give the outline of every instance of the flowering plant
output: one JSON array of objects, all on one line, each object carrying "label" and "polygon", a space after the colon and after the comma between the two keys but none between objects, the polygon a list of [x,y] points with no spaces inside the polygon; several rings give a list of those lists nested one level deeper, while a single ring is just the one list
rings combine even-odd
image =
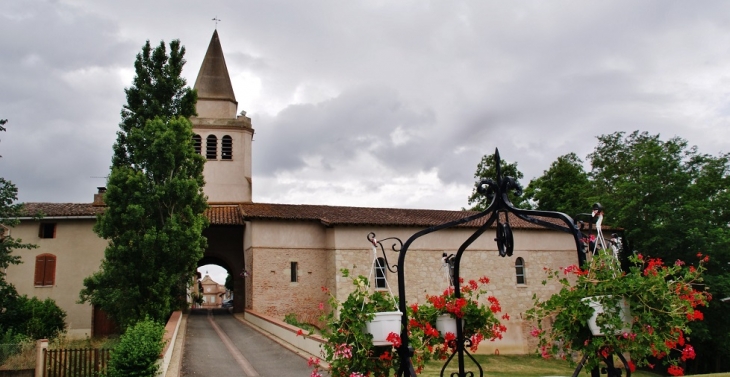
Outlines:
[{"label": "flowering plant", "polygon": [[[376,312],[393,311],[397,310],[394,299],[380,291],[370,292],[368,280],[363,275],[353,279],[354,291],[349,294],[345,301],[341,302],[331,293],[328,302],[331,310],[324,312],[324,305],[320,303],[320,308],[323,312],[320,319],[325,325],[321,335],[326,341],[322,347],[322,359],[328,363],[330,376],[335,377],[342,377],[387,376],[391,368],[398,368],[398,359],[391,346],[373,347],[372,335],[366,332],[366,323],[373,320]],[[325,369],[321,364],[320,359],[310,359],[309,364],[313,369],[310,377],[322,377],[321,370]],[[387,340],[397,347],[401,338],[398,334],[391,333]],[[348,277],[350,272],[346,269],[341,270],[343,277]],[[323,291],[330,293],[327,288],[322,287]]]},{"label": "flowering plant", "polygon": [[[685,336],[690,333],[689,322],[703,319],[703,314],[697,308],[707,305],[712,296],[705,290],[697,290],[693,288],[702,282],[703,265],[709,258],[698,253],[700,259],[696,267],[677,260],[673,265],[666,266],[659,258],[646,258],[640,254],[628,257],[632,265],[627,272],[621,270],[615,257],[609,252],[602,250],[582,269],[575,265],[559,270],[546,269],[549,279],[560,281],[562,289],[544,302],[534,296],[534,307],[526,313],[529,318],[537,322],[531,333],[538,338],[538,350],[544,358],[557,357],[573,361],[573,351],[588,356],[585,368],[590,369],[599,365],[601,357],[605,358],[614,353],[629,353],[631,358],[627,365],[632,371],[638,366],[654,367],[655,360],[662,360],[668,367],[668,372],[673,375],[683,375],[682,362],[695,357],[695,352]],[[589,300],[603,305],[603,313],[597,314],[596,323],[603,331],[604,336],[593,336],[585,324],[594,313]],[[622,311],[622,307],[628,308],[628,313]]]},{"label": "flowering plant", "polygon": [[[456,320],[462,320],[464,336],[472,352],[476,351],[481,341],[485,339],[501,339],[506,328],[497,317],[502,310],[498,299],[492,295],[488,295],[486,287],[490,280],[485,276],[477,280],[471,280],[466,284],[460,279],[461,289],[461,297],[456,299],[454,287],[449,287],[441,295],[433,296],[427,296],[427,302],[422,305],[413,304],[409,308],[409,333],[415,352],[414,366],[418,369],[427,361],[433,359],[446,359],[450,350],[454,351],[456,334],[451,332],[441,333],[436,329],[438,317],[445,314]],[[509,321],[509,315],[505,313],[500,318]],[[486,296],[486,300],[481,299]]]}]

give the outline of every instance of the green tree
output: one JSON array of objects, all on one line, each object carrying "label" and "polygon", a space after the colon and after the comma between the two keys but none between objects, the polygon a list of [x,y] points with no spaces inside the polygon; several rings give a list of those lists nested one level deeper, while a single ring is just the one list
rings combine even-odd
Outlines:
[{"label": "green tree", "polygon": [[[12,182],[0,177],[0,324],[4,324],[7,330],[7,324],[12,322],[8,317],[14,312],[13,308],[19,305],[19,297],[14,286],[6,281],[6,269],[11,265],[16,265],[21,263],[20,257],[12,254],[15,249],[30,249],[38,247],[32,244],[23,243],[21,239],[17,239],[11,236],[10,230],[19,223],[18,217],[22,215],[22,204],[16,203],[18,191],[16,186]],[[0,119],[0,131],[7,131],[4,126],[8,121],[5,119]]]},{"label": "green tree", "polygon": [[186,305],[186,286],[193,278],[197,262],[202,256],[206,241],[201,233],[208,223],[202,212],[208,207],[202,189],[204,183],[202,174],[204,158],[195,152],[192,142],[192,126],[188,118],[195,115],[196,94],[180,75],[183,67],[185,50],[177,39],[169,43],[170,53],[168,57],[164,42],[152,51],[148,40],[135,62],[136,76],[131,87],[126,89],[127,101],[121,112],[122,118],[117,136],[105,200],[108,207],[98,220],[94,230],[109,242],[99,271],[83,280],[85,288],[80,293],[81,300],[90,302],[104,310],[124,329],[147,317],[162,323],[170,312]]},{"label": "green tree", "polygon": [[230,274],[228,274],[226,278],[225,283],[224,285],[227,290],[232,291],[234,290],[234,283],[233,276]]},{"label": "green tree", "polygon": [[[697,253],[710,255],[706,281],[714,297],[730,297],[730,272],[727,267],[730,262],[730,210],[730,154],[714,156],[699,153],[696,147],[688,147],[687,141],[677,137],[664,141],[658,136],[636,131],[627,135],[622,132],[599,136],[596,148],[588,157],[592,164],[591,178],[596,189],[596,194],[606,211],[606,223],[623,228],[634,250],[653,257],[659,257],[670,263],[681,260],[691,263],[697,259]],[[720,363],[730,351],[730,327],[726,321],[727,303],[715,302],[705,312],[705,321],[693,325],[693,344],[697,350],[698,359],[690,370],[694,373],[700,372],[719,371]],[[725,361],[724,369],[730,368],[730,364]]]},{"label": "green tree", "polygon": [[549,169],[545,171],[543,175],[530,181],[529,185],[525,190],[525,199],[529,199],[533,203],[535,208],[541,210],[561,212],[573,217],[577,214],[589,212],[591,203],[589,199],[593,196],[591,183],[588,174],[583,167],[583,162],[574,152],[559,157],[552,163]]},{"label": "green tree", "polygon": [[[484,155],[478,165],[474,176],[477,180],[467,203],[472,206],[469,210],[478,211],[484,211],[492,201],[488,197],[477,192],[477,187],[482,179],[489,179],[496,180],[497,176],[495,161],[495,154]],[[512,177],[518,180],[523,178],[523,174],[517,167],[517,163],[507,163],[504,159],[500,159],[501,167],[501,172],[503,177]],[[522,196],[518,196],[513,192],[509,192],[508,197],[513,204],[517,207],[525,207],[529,205],[524,201]]]},{"label": "green tree", "polygon": [[111,355],[108,373],[108,377],[152,377],[156,376],[159,368],[157,362],[164,347],[163,337],[165,329],[163,325],[147,318],[138,322],[130,328],[120,338]]}]

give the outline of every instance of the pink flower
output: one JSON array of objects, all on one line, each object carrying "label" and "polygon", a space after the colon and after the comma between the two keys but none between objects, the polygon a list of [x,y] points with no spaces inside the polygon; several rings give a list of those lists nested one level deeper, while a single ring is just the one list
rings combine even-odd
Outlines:
[{"label": "pink flower", "polygon": [[324,303],[320,302],[318,308],[319,306],[319,310],[321,311],[324,310]]}]

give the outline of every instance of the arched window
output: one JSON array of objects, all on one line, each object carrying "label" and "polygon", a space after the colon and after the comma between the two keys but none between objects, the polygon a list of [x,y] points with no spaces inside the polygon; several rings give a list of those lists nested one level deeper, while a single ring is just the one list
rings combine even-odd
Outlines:
[{"label": "arched window", "polygon": [[516,275],[517,284],[525,284],[525,277],[524,262],[523,258],[519,257],[515,259],[515,263]]},{"label": "arched window", "polygon": [[51,254],[41,254],[36,257],[35,267],[34,286],[55,286],[55,280],[56,256]]},{"label": "arched window", "polygon": [[383,289],[387,288],[386,275],[386,266],[384,258],[377,258],[375,261],[375,289]]},{"label": "arched window", "polygon": [[200,154],[201,154],[202,140],[201,136],[197,134],[194,134],[193,137],[193,144],[195,152],[195,153]]},{"label": "arched window", "polygon": [[217,159],[217,137],[214,135],[209,135],[206,139],[206,158],[210,160],[213,160]]},{"label": "arched window", "polygon": [[226,135],[222,137],[221,144],[221,158],[224,160],[231,160],[232,158],[232,139],[230,136]]}]

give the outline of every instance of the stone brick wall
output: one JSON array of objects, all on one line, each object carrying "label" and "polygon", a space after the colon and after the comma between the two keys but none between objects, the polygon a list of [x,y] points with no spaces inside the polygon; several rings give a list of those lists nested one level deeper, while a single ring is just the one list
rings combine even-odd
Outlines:
[{"label": "stone brick wall", "polygon": [[[320,314],[318,306],[320,302],[326,303],[327,295],[320,287],[327,287],[340,300],[344,300],[353,289],[351,278],[360,275],[367,276],[371,273],[373,258],[372,250],[364,238],[370,229],[351,227],[327,228],[318,247],[291,247],[255,246],[246,251],[246,266],[252,266],[253,272],[247,283],[247,306],[256,311],[279,318],[289,313],[297,313],[300,321],[311,322]],[[533,295],[545,298],[560,288],[556,284],[543,285],[544,267],[557,268],[577,263],[577,258],[572,237],[553,231],[515,230],[515,255],[505,258],[499,257],[492,235],[484,235],[463,254],[460,266],[460,275],[466,280],[490,277],[489,292],[500,300],[504,313],[509,313],[510,320],[504,322],[508,329],[503,340],[482,343],[479,353],[523,354],[533,352],[536,344],[529,334],[532,325],[523,321],[524,312],[532,307]],[[448,285],[441,259],[443,253],[455,253],[459,246],[473,230],[454,229],[413,244],[406,257],[405,282],[408,303],[424,303],[427,295],[440,294]],[[524,260],[526,284],[517,284],[515,262],[519,256]],[[377,229],[382,235],[395,234],[404,239],[418,229],[402,229]],[[300,281],[290,283],[290,264],[293,260],[299,262]],[[394,295],[398,294],[397,274],[388,272],[387,278]],[[398,253],[387,250],[389,264],[397,264]],[[350,278],[343,278],[340,272],[344,267],[350,271]]]}]

